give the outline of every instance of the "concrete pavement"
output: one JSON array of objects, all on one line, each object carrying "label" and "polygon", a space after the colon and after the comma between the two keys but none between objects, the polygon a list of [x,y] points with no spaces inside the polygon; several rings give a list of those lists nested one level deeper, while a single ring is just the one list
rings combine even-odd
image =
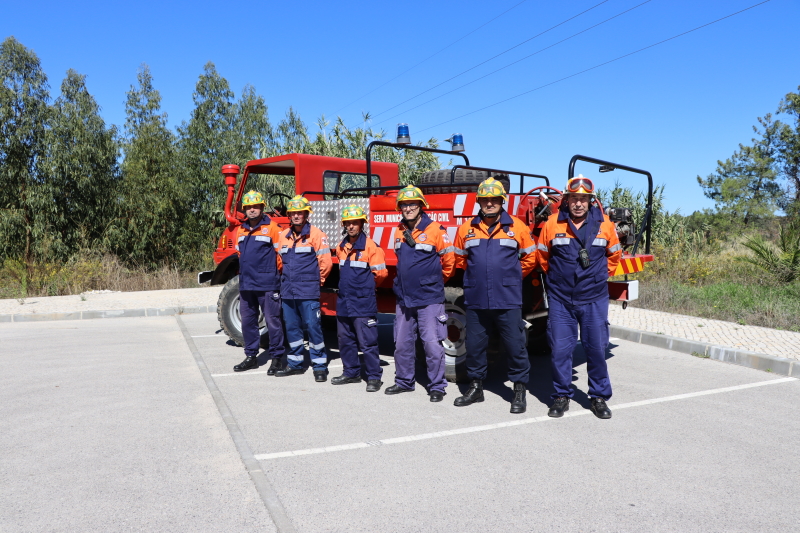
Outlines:
[{"label": "concrete pavement", "polygon": [[[612,340],[608,360],[614,391],[612,420],[600,421],[588,412],[585,368],[580,347],[576,348],[576,397],[567,416],[556,420],[545,417],[551,389],[547,359],[534,359],[527,413],[521,416],[507,413],[512,392],[500,368],[493,368],[484,403],[460,409],[451,405],[459,387],[450,384],[444,403],[430,404],[421,385],[416,392],[395,396],[365,393],[365,383],[341,386],[314,383],[312,373],[284,378],[269,377],[261,370],[235,374],[230,370],[243,356],[221,333],[214,314],[166,317],[0,324],[0,396],[4,408],[0,431],[0,531],[276,531],[266,507],[200,370],[206,368],[219,396],[294,529],[301,532],[448,531],[794,531],[800,519],[795,497],[800,468],[794,458],[799,429],[800,381],[622,340]],[[183,322],[199,356],[195,361],[178,323]],[[392,383],[391,357],[384,357],[384,387]],[[341,372],[334,358],[330,375]]]}]

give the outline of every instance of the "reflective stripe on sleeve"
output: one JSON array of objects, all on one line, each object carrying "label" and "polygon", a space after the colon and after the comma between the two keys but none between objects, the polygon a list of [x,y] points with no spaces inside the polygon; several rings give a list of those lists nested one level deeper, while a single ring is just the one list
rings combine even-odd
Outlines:
[{"label": "reflective stripe on sleeve", "polygon": [[560,245],[567,245],[569,244],[571,239],[567,237],[563,237],[565,238],[555,238],[551,240],[551,245],[555,246]]},{"label": "reflective stripe on sleeve", "polygon": [[349,265],[354,268],[368,268],[369,266],[367,262],[363,261],[349,261]]},{"label": "reflective stripe on sleeve", "polygon": [[536,249],[536,245],[532,245],[528,247],[520,250],[518,251],[523,254],[527,254],[531,253]]},{"label": "reflective stripe on sleeve", "polygon": [[245,238],[245,236],[239,236],[237,242],[242,242]]},{"label": "reflective stripe on sleeve", "polygon": [[371,266],[371,270],[375,271],[380,270],[386,269],[386,267],[385,263],[380,263],[382,264],[379,264]]},{"label": "reflective stripe on sleeve", "polygon": [[456,250],[454,246],[448,246],[437,253],[440,255],[440,256],[450,252],[452,252]]},{"label": "reflective stripe on sleeve", "polygon": [[415,249],[429,252],[433,251],[434,247],[432,245],[428,244],[417,243],[415,246]]},{"label": "reflective stripe on sleeve", "polygon": [[330,250],[331,249],[326,248],[316,251],[316,255],[318,256],[325,255],[330,255]]},{"label": "reflective stripe on sleeve", "polygon": [[459,248],[453,247],[453,250],[456,255],[464,256],[468,254],[467,253],[465,250]]},{"label": "reflective stripe on sleeve", "polygon": [[594,246],[601,246],[605,247],[608,243],[607,239],[599,238],[595,238],[592,244]]},{"label": "reflective stripe on sleeve", "polygon": [[608,249],[608,253],[613,253],[620,250],[621,248],[621,244],[618,243]]},{"label": "reflective stripe on sleeve", "polygon": [[538,250],[541,251],[545,252],[549,252],[549,248],[547,246],[540,243],[537,246]]}]

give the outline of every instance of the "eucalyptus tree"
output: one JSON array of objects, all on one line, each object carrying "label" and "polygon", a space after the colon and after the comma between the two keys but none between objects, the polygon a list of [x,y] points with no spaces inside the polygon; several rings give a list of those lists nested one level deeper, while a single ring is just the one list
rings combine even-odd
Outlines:
[{"label": "eucalyptus tree", "polygon": [[98,248],[106,228],[116,213],[118,188],[120,176],[117,162],[119,151],[116,126],[107,127],[100,115],[100,107],[86,88],[85,76],[70,69],[61,85],[61,94],[53,104],[49,127],[45,136],[46,150],[43,167],[46,178],[42,183],[44,201],[38,211],[46,218],[49,230],[54,238],[52,250],[62,260],[81,248]]},{"label": "eucalyptus tree", "polygon": [[12,36],[5,39],[0,46],[0,259],[7,258],[22,259],[29,265],[33,259],[36,238],[44,237],[44,229],[38,216],[37,207],[41,205],[40,198],[42,180],[41,166],[45,148],[45,139],[49,113],[49,88],[47,78],[35,53],[24,46]]},{"label": "eucalyptus tree", "polygon": [[165,263],[179,263],[179,239],[182,234],[181,216],[186,210],[187,195],[176,179],[175,136],[167,126],[167,114],[161,112],[159,91],[154,88],[152,75],[147,65],[142,65],[137,73],[137,86],[131,86],[125,102],[126,120],[122,145],[125,157],[122,166],[122,182],[117,199],[117,216],[112,218],[107,234],[108,246],[129,263],[148,268],[154,268]]}]

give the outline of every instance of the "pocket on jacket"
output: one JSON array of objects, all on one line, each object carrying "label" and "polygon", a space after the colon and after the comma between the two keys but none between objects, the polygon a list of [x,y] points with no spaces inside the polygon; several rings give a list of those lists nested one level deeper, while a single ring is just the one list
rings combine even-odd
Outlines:
[{"label": "pocket on jacket", "polygon": [[420,284],[423,285],[433,285],[440,281],[442,281],[442,276],[436,275],[432,276],[428,276],[423,278],[420,278]]},{"label": "pocket on jacket", "polygon": [[503,279],[503,286],[521,286],[522,282],[522,278],[512,277],[506,277],[504,278]]}]

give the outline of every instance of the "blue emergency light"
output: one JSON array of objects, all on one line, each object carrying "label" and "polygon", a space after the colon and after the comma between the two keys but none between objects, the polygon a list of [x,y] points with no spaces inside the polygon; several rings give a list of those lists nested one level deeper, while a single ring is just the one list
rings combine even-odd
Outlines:
[{"label": "blue emergency light", "polygon": [[459,133],[454,133],[450,139],[446,139],[446,141],[451,143],[452,145],[451,151],[459,152],[463,152],[465,150],[463,140],[463,135]]},{"label": "blue emergency light", "polygon": [[397,137],[396,144],[411,144],[410,134],[409,131],[409,127],[407,123],[399,123],[397,129]]}]

